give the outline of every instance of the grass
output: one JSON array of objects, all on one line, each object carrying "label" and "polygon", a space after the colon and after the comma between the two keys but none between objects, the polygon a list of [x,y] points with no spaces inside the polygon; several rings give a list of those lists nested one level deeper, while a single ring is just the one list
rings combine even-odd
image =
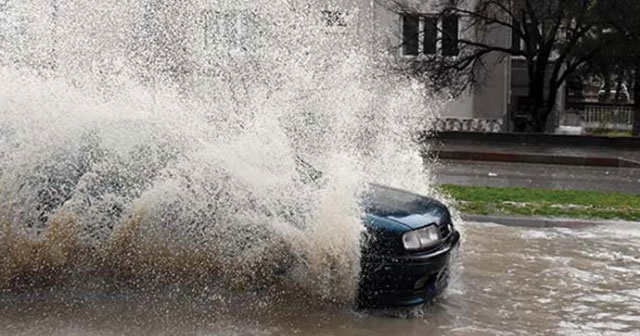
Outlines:
[{"label": "grass", "polygon": [[464,213],[473,214],[496,215],[516,215],[554,217],[602,219],[619,219],[633,221],[640,221],[640,194],[632,194],[612,192],[583,191],[573,190],[553,190],[534,188],[504,187],[505,188],[448,185],[444,185],[439,188],[456,200],[458,208]]},{"label": "grass", "polygon": [[631,130],[625,131],[627,130],[615,130],[599,128],[596,128],[592,129],[588,129],[586,130],[587,134],[600,136],[619,137],[630,137],[633,135],[632,134]]}]

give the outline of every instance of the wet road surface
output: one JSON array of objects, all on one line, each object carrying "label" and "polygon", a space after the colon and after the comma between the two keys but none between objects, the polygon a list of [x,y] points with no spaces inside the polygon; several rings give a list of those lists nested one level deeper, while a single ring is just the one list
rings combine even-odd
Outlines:
[{"label": "wet road surface", "polygon": [[554,165],[497,162],[461,161],[452,160],[440,162],[436,169],[436,175],[438,179],[438,183],[475,186],[510,187],[534,187],[552,189],[594,190],[599,191],[636,193],[640,192],[640,168],[628,168]]},{"label": "wet road surface", "polygon": [[477,140],[469,139],[469,136],[462,136],[459,134],[449,134],[447,138],[440,138],[432,144],[434,149],[441,149],[450,151],[508,153],[517,153],[540,154],[552,156],[591,157],[619,158],[632,161],[640,162],[640,148],[629,143],[622,145],[619,141],[616,146],[616,138],[607,139],[611,142],[594,139],[588,136],[584,137],[575,137],[571,140],[573,144],[560,141],[557,143],[551,143],[539,142],[531,138],[526,140],[513,135],[509,141],[495,139],[491,134],[481,140]]},{"label": "wet road surface", "polygon": [[184,293],[179,288],[163,291],[144,292],[113,288],[93,289],[88,283],[83,289],[67,290],[63,289],[45,290],[40,293],[0,293],[0,334],[5,335],[556,335],[640,335],[640,227],[626,224],[576,229],[549,228],[545,229],[525,228],[470,223],[465,225],[463,245],[457,257],[454,279],[445,296],[430,306],[411,311],[355,312],[347,307],[317,302],[305,302],[305,298],[269,296],[261,294],[220,294],[213,291],[197,294]]}]

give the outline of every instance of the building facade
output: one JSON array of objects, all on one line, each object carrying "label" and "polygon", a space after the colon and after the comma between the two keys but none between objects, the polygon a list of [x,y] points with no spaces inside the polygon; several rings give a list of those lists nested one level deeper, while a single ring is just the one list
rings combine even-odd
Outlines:
[{"label": "building facade", "polygon": [[[438,9],[429,1],[414,1],[413,8],[415,12],[424,13],[418,17],[405,17],[393,10],[393,6],[376,0],[373,6],[375,25],[374,33],[378,42],[377,48],[386,50],[396,56],[400,62],[405,58],[419,57],[423,54],[436,55],[443,57],[457,57],[457,48],[455,39],[449,36],[463,36],[468,39],[476,38],[475,33],[469,29],[468,24],[463,18],[455,18],[439,20],[435,16]],[[506,122],[511,104],[512,65],[508,58],[504,59],[495,54],[489,54],[484,61],[485,67],[480,75],[481,85],[473,89],[468,90],[461,95],[451,100],[445,107],[442,118],[491,120]],[[504,29],[495,29],[483,37],[487,43],[507,47],[511,44],[511,33]],[[414,36],[413,42],[406,41]]]},{"label": "building facade", "polygon": [[[95,6],[86,6],[75,1],[59,0],[22,1],[8,0],[0,10],[0,42],[5,50],[9,47],[22,50],[21,57],[33,59],[43,66],[69,67],[71,73],[89,67],[116,69],[120,60],[132,60],[155,71],[172,73],[178,80],[189,81],[215,71],[216,55],[222,52],[228,56],[243,54],[243,43],[250,43],[251,35],[263,33],[252,30],[247,21],[254,20],[251,2],[197,0],[176,2],[169,0],[111,0],[97,1]],[[445,57],[456,57],[457,48],[455,38],[442,38],[440,31],[448,31],[456,35],[473,34],[461,18],[438,20],[431,16],[437,10],[427,1],[416,1],[417,10],[425,15],[411,18],[404,17],[393,10],[391,4],[378,0],[346,0],[342,1],[289,1],[286,10],[309,12],[307,22],[299,23],[316,25],[331,36],[328,40],[335,44],[326,47],[349,48],[364,53],[387,53],[399,62],[425,54],[436,54]],[[525,82],[518,61],[489,54],[485,60],[486,68],[482,75],[483,85],[450,100],[444,110],[442,118],[498,120],[507,122],[510,111],[525,100],[517,97],[522,94]],[[504,30],[496,30],[484,37],[496,45],[511,45],[511,33]],[[414,34],[415,39],[407,43],[407,34]],[[274,11],[286,9],[274,7]],[[102,35],[98,41],[95,35]]]}]

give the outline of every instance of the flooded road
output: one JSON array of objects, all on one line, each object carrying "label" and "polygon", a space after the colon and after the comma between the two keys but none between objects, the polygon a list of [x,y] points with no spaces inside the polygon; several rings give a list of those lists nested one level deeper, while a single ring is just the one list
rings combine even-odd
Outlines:
[{"label": "flooded road", "polygon": [[5,335],[519,335],[602,335],[638,335],[640,331],[640,227],[627,225],[573,229],[536,229],[469,223],[465,228],[462,248],[458,256],[456,274],[445,296],[433,304],[418,310],[399,312],[355,312],[349,308],[292,297],[260,293],[224,294],[205,288],[195,294],[182,288],[148,291],[132,290],[94,285],[81,281],[71,289],[52,289],[37,293],[0,293],[0,334]]}]

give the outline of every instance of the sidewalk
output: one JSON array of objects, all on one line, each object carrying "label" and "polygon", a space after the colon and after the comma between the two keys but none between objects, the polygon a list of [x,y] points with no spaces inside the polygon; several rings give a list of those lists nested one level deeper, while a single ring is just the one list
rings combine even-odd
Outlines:
[{"label": "sidewalk", "polygon": [[467,186],[507,187],[518,187],[569,190],[585,190],[609,192],[622,192],[635,194],[640,193],[640,168],[603,167],[568,165],[507,162],[442,160],[432,168],[438,184],[449,184]]},{"label": "sidewalk", "polygon": [[509,187],[523,187],[551,189],[591,190],[609,192],[623,192],[636,194],[640,192],[640,139],[629,138],[623,139],[616,139],[573,136],[502,134],[489,134],[454,132],[439,133],[435,138],[426,139],[431,145],[430,155],[438,157],[441,161],[435,168],[438,183],[474,186]]},{"label": "sidewalk", "polygon": [[432,139],[431,154],[445,160],[464,160],[552,164],[610,167],[640,168],[640,148],[612,148],[600,146],[590,146],[586,140],[584,145],[576,145],[541,143],[536,144],[517,142],[468,140],[462,137],[458,139],[448,137]]}]

